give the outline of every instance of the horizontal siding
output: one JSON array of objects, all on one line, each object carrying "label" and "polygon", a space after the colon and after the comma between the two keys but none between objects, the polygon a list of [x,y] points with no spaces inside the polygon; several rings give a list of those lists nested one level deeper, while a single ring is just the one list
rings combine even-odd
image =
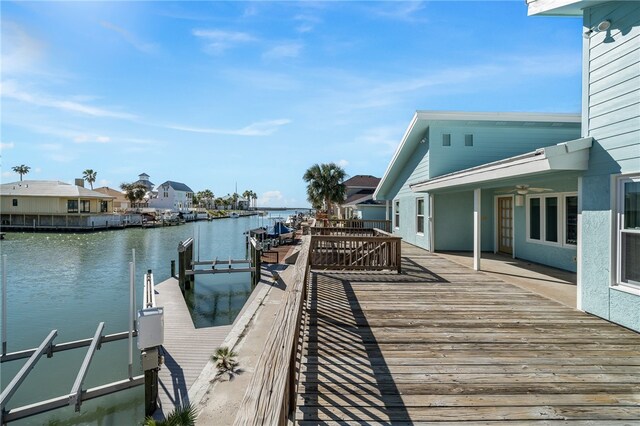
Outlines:
[{"label": "horizontal siding", "polygon": [[589,126],[592,131],[603,127],[625,122],[640,117],[640,102],[637,102],[628,106],[593,117],[592,115],[590,118]]},{"label": "horizontal siding", "polygon": [[[626,93],[622,93],[617,96],[603,98],[602,102],[595,104],[592,99],[590,103],[591,113],[591,117],[592,119],[624,108],[633,105],[638,105],[640,102],[640,98],[638,98],[638,88],[628,87],[628,86],[624,88],[631,91]],[[638,80],[640,83],[640,78]]]}]

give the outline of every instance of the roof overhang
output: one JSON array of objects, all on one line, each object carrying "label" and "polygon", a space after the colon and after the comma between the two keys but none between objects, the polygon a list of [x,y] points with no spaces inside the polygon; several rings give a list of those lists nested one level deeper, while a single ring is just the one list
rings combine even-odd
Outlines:
[{"label": "roof overhang", "polygon": [[528,153],[433,178],[410,186],[412,192],[427,192],[458,187],[466,185],[480,184],[523,176],[527,176],[557,171],[579,171],[588,169],[589,151],[593,142],[592,136],[570,141],[547,147]]},{"label": "roof overhang", "polygon": [[525,0],[527,4],[529,16],[536,15],[561,16],[583,16],[583,9],[601,4],[607,2],[604,0]]}]

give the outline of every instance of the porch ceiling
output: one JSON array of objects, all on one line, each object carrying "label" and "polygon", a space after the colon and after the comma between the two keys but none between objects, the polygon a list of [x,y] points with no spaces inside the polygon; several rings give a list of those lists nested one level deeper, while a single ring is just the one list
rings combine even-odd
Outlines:
[{"label": "porch ceiling", "polygon": [[588,169],[589,151],[592,145],[592,137],[587,137],[536,150],[532,152],[433,178],[426,181],[411,185],[412,192],[431,192],[441,190],[472,188],[481,187],[495,187],[507,184],[509,180],[521,178],[541,178],[547,176],[551,173],[555,176]]}]

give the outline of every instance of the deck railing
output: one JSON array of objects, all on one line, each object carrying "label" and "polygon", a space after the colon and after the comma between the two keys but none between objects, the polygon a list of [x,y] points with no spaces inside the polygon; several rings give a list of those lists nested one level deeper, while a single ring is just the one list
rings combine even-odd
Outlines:
[{"label": "deck railing", "polygon": [[234,425],[285,425],[291,408],[295,404],[296,368],[296,357],[301,328],[304,301],[306,297],[309,268],[308,257],[311,237],[303,235],[303,242],[294,269],[293,278],[284,295],[282,305],[274,322],[277,326],[271,329],[240,407]]},{"label": "deck railing", "polygon": [[367,220],[357,219],[328,219],[328,226],[331,227],[359,228],[378,229],[382,230],[386,232],[391,232],[391,220],[373,220],[365,219]]},{"label": "deck railing", "polygon": [[315,235],[311,237],[310,256],[309,254],[311,269],[351,270],[396,270],[401,273],[401,238],[376,229],[371,237],[354,234],[350,235]]},{"label": "deck railing", "polygon": [[353,227],[319,227],[318,226],[310,228],[310,233],[312,236],[319,235],[344,236],[374,236],[375,234],[374,229],[369,228]]}]

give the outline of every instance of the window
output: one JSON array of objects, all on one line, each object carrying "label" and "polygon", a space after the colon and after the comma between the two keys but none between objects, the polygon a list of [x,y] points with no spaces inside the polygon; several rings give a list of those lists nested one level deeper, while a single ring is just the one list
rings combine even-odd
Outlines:
[{"label": "window", "polygon": [[551,194],[547,195],[527,196],[527,241],[532,242],[545,243],[553,245],[574,247],[575,248],[577,244],[577,235],[578,199],[576,194]]},{"label": "window", "polygon": [[416,213],[417,225],[416,230],[417,228],[417,233],[422,234],[424,234],[424,198],[417,199]]},{"label": "window", "polygon": [[442,146],[451,146],[451,134],[443,134],[442,137]]},{"label": "window", "polygon": [[466,134],[465,137],[465,146],[473,146],[473,134]]},{"label": "window", "polygon": [[16,198],[12,199],[12,205],[13,207],[17,207],[18,205],[18,199],[14,199]]},{"label": "window", "polygon": [[78,213],[78,200],[68,200],[67,203],[67,207],[68,213]]},{"label": "window", "polygon": [[105,213],[108,212],[108,202],[106,201],[100,201],[100,211],[101,213]]},{"label": "window", "polygon": [[564,243],[568,245],[577,245],[577,228],[578,206],[578,199],[576,195],[565,196],[565,213],[564,220],[565,230]]},{"label": "window", "polygon": [[540,240],[540,223],[541,219],[540,212],[540,198],[530,198],[529,201],[529,239],[536,240]]},{"label": "window", "polygon": [[395,201],[395,215],[394,213],[395,219],[395,227],[398,228],[399,228],[400,217],[399,206],[400,208],[400,203],[399,201]]},{"label": "window", "polygon": [[89,213],[90,211],[90,201],[88,200],[81,200],[80,203],[80,212],[83,213]]},{"label": "window", "polygon": [[163,192],[163,196],[164,198],[168,198],[169,197],[169,193],[167,188],[165,188]]},{"label": "window", "polygon": [[558,204],[558,197],[545,197],[545,241],[552,242],[558,242],[558,225],[559,227],[558,218],[559,207]]},{"label": "window", "polygon": [[635,287],[640,288],[640,249],[640,175],[632,177],[624,178],[619,181],[617,196],[618,200],[618,226],[617,265],[617,274],[619,283],[629,285]]}]

